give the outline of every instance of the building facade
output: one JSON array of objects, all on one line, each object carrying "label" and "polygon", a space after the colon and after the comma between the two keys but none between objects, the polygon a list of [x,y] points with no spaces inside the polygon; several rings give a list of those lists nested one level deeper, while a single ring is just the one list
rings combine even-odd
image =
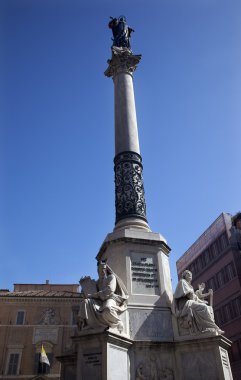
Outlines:
[{"label": "building facade", "polygon": [[193,286],[196,290],[199,284],[205,283],[205,290],[212,289],[214,293],[213,304],[216,324],[226,331],[224,335],[232,341],[232,347],[229,353],[234,380],[240,379],[241,369],[241,212],[233,216],[226,213],[222,213],[180,258],[177,262],[177,270],[179,279],[184,270],[189,269],[193,275]]},{"label": "building facade", "polygon": [[[61,352],[67,352],[72,349],[72,340],[69,338],[74,335],[76,330],[76,318],[78,311],[80,296],[78,284],[65,285],[59,284],[49,284],[47,280],[45,284],[15,284],[12,292],[5,290],[0,290],[0,379],[40,379],[51,378],[56,380],[60,379],[61,366],[59,362],[56,358]],[[50,365],[40,363],[40,355],[42,346],[43,346],[48,358]]]}]

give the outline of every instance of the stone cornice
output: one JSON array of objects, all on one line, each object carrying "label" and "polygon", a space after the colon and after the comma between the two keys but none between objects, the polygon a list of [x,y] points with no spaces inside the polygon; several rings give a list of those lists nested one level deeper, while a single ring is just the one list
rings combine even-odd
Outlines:
[{"label": "stone cornice", "polygon": [[128,48],[120,47],[112,47],[112,58],[106,62],[109,64],[109,65],[107,69],[104,73],[107,77],[111,77],[113,78],[118,74],[122,73],[126,73],[131,74],[136,70],[137,66],[141,59],[141,55],[134,55]]},{"label": "stone cornice", "polygon": [[60,375],[58,374],[48,374],[47,377],[43,375],[39,376],[34,375],[36,374],[28,375],[21,375],[17,374],[19,375],[0,375],[0,379],[6,380],[6,378],[9,379],[22,379],[24,380],[29,379],[33,380],[48,379],[55,379],[59,380],[60,379]]},{"label": "stone cornice", "polygon": [[114,344],[120,347],[128,349],[133,343],[133,340],[129,338],[126,336],[117,334],[108,330],[103,331],[99,332],[99,331],[94,330],[84,335],[73,336],[72,338],[75,343],[80,342],[84,345],[87,341],[91,341],[91,339],[97,340],[97,341],[101,342],[105,342]]},{"label": "stone cornice", "polygon": [[73,329],[73,330],[77,328],[77,327],[76,323],[75,325],[66,324],[46,325],[28,324],[21,325],[11,324],[0,324],[0,329],[3,328],[15,328],[19,329],[30,328],[41,328],[45,329],[60,328],[64,328]]},{"label": "stone cornice", "polygon": [[70,299],[62,298],[53,298],[49,297],[44,298],[38,297],[32,297],[4,296],[5,297],[0,297],[0,302],[15,303],[19,302],[20,303],[28,303],[39,302],[43,303],[54,302],[59,302],[64,303],[62,302],[71,303],[79,303],[81,299],[81,297],[77,298],[68,298]]},{"label": "stone cornice", "polygon": [[169,246],[163,241],[157,241],[149,239],[142,239],[127,237],[120,237],[110,241],[105,241],[102,245],[96,257],[97,261],[101,260],[102,256],[105,252],[108,246],[114,244],[129,243],[145,245],[152,246],[160,247],[165,254],[169,257],[170,250],[171,250]]}]

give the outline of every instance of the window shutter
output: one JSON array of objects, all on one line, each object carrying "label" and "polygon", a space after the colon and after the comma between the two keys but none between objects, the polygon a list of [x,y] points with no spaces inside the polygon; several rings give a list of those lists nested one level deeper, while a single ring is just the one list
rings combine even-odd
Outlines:
[{"label": "window shutter", "polygon": [[19,353],[11,353],[9,358],[8,375],[16,375],[17,373],[19,357]]}]

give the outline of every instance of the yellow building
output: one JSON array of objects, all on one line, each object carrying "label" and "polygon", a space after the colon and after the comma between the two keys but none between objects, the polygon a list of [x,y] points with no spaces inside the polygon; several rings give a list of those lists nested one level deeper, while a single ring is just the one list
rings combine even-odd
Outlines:
[{"label": "yellow building", "polygon": [[[61,365],[56,358],[58,355],[72,351],[72,342],[70,337],[76,334],[76,318],[78,311],[80,298],[79,285],[75,284],[66,285],[58,284],[50,284],[47,280],[45,284],[15,284],[13,292],[6,290],[0,290],[0,379],[43,379],[48,378],[60,380]],[[42,344],[50,362],[50,366],[40,361],[40,355]]]}]

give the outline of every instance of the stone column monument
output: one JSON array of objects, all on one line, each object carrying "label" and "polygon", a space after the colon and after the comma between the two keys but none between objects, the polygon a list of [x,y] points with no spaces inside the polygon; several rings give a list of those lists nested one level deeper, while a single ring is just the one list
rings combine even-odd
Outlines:
[{"label": "stone column monument", "polygon": [[108,60],[109,66],[105,73],[106,77],[112,77],[114,82],[115,98],[115,171],[115,188],[116,210],[116,229],[130,226],[142,228],[149,230],[146,218],[146,211],[142,173],[142,160],[140,153],[136,114],[133,84],[133,73],[141,59],[141,55],[133,55],[129,49],[125,47],[120,47],[112,46],[112,59]]},{"label": "stone column monument", "polygon": [[115,98],[115,192],[116,222],[113,231],[107,235],[97,255],[98,269],[98,281],[93,280],[89,277],[83,277],[80,281],[82,288],[78,318],[78,328],[74,337],[72,351],[64,353],[58,358],[62,363],[62,380],[157,380],[162,379],[177,380],[217,380],[232,379],[227,350],[230,344],[214,321],[212,306],[204,299],[207,294],[195,293],[191,283],[192,277],[191,272],[186,271],[181,279],[173,296],[169,263],[170,248],[162,235],[151,231],[147,221],[142,172],[142,159],[140,153],[133,84],[133,75],[142,56],[133,54],[130,47],[130,36],[133,30],[127,25],[125,16],[110,20],[109,26],[113,33],[112,57],[109,61],[105,76],[113,78]]}]

